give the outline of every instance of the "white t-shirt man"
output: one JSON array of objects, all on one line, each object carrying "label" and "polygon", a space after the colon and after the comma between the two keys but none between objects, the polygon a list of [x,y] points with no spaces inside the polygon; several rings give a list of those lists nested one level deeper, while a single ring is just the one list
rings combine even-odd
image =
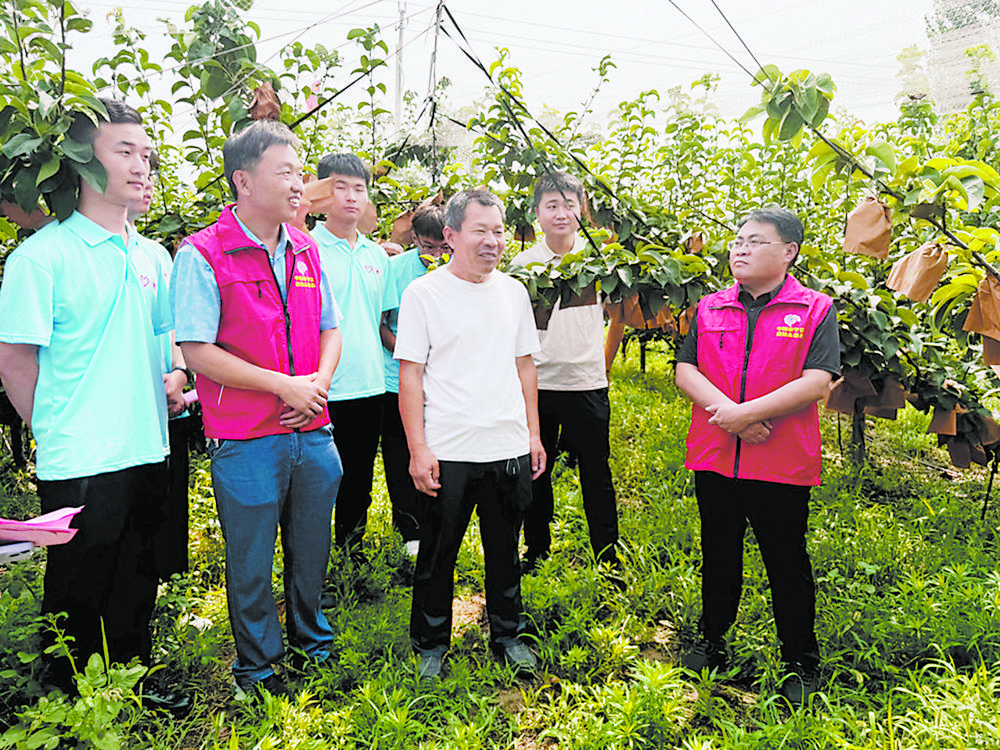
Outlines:
[{"label": "white t-shirt man", "polygon": [[425,434],[428,448],[438,460],[484,463],[526,455],[530,449],[524,397],[514,358],[537,352],[540,348],[527,292],[521,283],[495,270],[481,283],[467,282],[444,268],[414,280],[402,294],[394,358],[426,365],[423,373]]}]

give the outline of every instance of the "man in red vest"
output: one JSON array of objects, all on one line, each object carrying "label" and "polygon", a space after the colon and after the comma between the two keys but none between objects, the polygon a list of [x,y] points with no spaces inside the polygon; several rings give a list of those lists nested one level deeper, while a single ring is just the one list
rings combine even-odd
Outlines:
[{"label": "man in red vest", "polygon": [[702,530],[702,640],[680,659],[683,667],[696,670],[726,667],[724,636],[736,618],[742,583],[743,537],[749,521],[760,547],[771,588],[776,625],[786,669],[781,691],[793,703],[802,703],[818,686],[818,647],[814,631],[815,589],[805,541],[810,487],[819,484],[821,459],[817,403],[829,390],[831,378],[840,372],[837,315],[828,296],[806,288],[787,273],[803,242],[803,227],[796,215],[775,205],[754,211],[740,221],[737,237],[729,243],[731,270],[736,284],[699,300],[697,316],[677,355],[676,384],[693,402],[691,425],[688,435],[686,467],[693,470]]},{"label": "man in red vest", "polygon": [[339,312],[322,269],[317,245],[308,234],[291,226],[303,194],[302,165],[296,153],[298,139],[280,122],[257,121],[229,139],[223,149],[225,173],[236,202],[224,208],[217,222],[187,239],[177,254],[170,289],[177,318],[176,336],[189,367],[195,371],[212,465],[213,488],[226,546],[227,598],[237,654],[233,672],[241,690],[289,695],[288,687],[272,668],[284,655],[279,619],[270,587],[276,531],[281,527],[288,640],[302,662],[318,663],[328,658],[333,635],[319,603],[329,555],[332,510],[342,471],[326,408],[329,385],[340,355]]}]

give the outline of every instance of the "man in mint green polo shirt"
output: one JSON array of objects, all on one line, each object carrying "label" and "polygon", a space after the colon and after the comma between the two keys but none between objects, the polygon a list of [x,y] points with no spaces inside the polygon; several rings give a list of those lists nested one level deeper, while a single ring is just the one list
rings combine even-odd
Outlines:
[{"label": "man in mint green polo shirt", "polygon": [[[155,600],[157,582],[152,543],[160,520],[166,436],[159,414],[167,407],[154,336],[173,329],[166,282],[140,245],[140,238],[127,223],[127,208],[142,196],[152,148],[137,111],[119,102],[102,100],[109,116],[95,125],[86,114],[77,114],[69,134],[75,140],[91,144],[108,177],[104,192],[82,180],[77,211],[64,221],[49,224],[21,244],[8,258],[0,291],[0,375],[13,404],[35,434],[38,489],[42,513],[66,506],[84,506],[72,524],[80,530],[69,544],[48,548],[43,613],[67,612],[63,624],[82,660],[102,650],[102,625],[112,661],[126,662],[136,655],[148,663],[151,647],[148,624]],[[51,662],[53,682],[71,690],[67,659]]]},{"label": "man in mint green polo shirt", "polygon": [[331,196],[325,222],[316,226],[311,234],[319,245],[321,261],[343,315],[340,327],[343,339],[342,354],[329,390],[329,412],[344,471],[335,506],[335,544],[357,560],[364,559],[361,547],[370,503],[374,462],[378,447],[382,410],[382,396],[385,392],[383,360],[380,326],[383,311],[398,308],[398,295],[388,272],[388,256],[383,249],[358,231],[358,225],[369,203],[368,189],[372,173],[355,154],[329,154],[318,163],[317,177],[331,180]]}]

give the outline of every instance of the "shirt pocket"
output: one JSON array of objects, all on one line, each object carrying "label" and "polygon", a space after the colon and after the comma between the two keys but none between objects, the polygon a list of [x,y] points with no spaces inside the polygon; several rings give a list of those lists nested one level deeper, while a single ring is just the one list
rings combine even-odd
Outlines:
[{"label": "shirt pocket", "polygon": [[722,352],[734,350],[739,343],[741,324],[737,321],[718,320],[705,324],[698,322],[698,345],[699,351],[704,351],[703,347],[711,347],[711,351],[718,351]]}]

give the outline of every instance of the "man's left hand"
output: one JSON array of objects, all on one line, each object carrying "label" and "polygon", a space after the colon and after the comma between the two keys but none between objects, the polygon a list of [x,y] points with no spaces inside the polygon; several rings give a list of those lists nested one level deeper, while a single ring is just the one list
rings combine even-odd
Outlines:
[{"label": "man's left hand", "polygon": [[530,449],[532,476],[532,480],[538,479],[544,471],[546,466],[546,454],[542,445],[540,438],[534,437],[530,439]]}]

